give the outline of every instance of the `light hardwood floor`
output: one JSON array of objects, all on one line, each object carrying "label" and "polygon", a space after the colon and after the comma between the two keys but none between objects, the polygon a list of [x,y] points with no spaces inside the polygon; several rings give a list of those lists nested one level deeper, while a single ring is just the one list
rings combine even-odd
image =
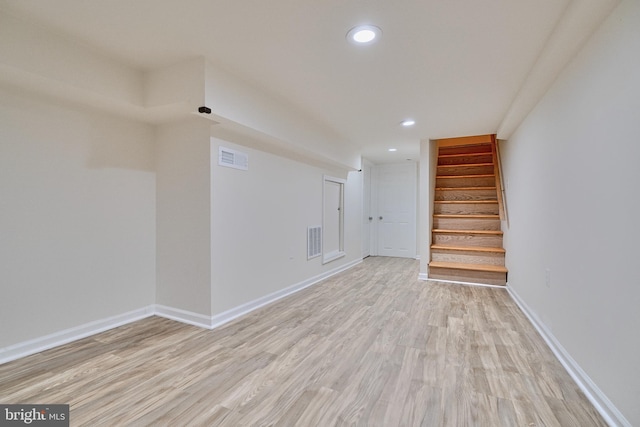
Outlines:
[{"label": "light hardwood floor", "polygon": [[379,426],[602,426],[606,425],[504,290],[417,281],[418,263],[414,260],[391,258],[368,258],[361,265],[211,332],[156,316],[0,366],[0,403],[70,403],[72,426],[323,426],[346,425]]}]

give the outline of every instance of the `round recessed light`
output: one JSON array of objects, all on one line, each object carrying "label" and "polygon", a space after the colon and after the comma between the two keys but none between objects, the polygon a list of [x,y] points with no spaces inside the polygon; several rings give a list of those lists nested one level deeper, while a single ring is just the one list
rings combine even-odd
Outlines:
[{"label": "round recessed light", "polygon": [[389,148],[388,151],[391,152],[395,152],[398,150],[395,148]]},{"label": "round recessed light", "polygon": [[365,45],[374,43],[379,38],[382,33],[381,29],[379,27],[371,25],[363,25],[352,28],[347,34],[347,39],[352,43],[359,45]]},{"label": "round recessed light", "polygon": [[408,120],[404,120],[401,124],[403,124],[401,125],[407,127],[415,125],[415,120],[410,119],[406,119]]}]

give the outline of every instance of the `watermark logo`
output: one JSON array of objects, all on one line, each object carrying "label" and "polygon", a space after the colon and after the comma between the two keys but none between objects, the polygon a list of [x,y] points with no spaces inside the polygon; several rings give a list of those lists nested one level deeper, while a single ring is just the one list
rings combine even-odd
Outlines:
[{"label": "watermark logo", "polygon": [[49,427],[69,427],[69,404],[53,404],[49,405],[33,404],[14,404],[8,405],[4,404],[0,404],[0,427],[11,426],[26,426]]}]

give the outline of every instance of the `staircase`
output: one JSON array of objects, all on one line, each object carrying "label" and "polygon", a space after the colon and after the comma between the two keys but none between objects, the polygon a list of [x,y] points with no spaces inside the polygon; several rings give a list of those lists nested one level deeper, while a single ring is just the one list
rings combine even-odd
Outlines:
[{"label": "staircase", "polygon": [[507,270],[505,266],[505,251],[503,247],[503,233],[501,229],[501,212],[503,212],[496,141],[494,134],[479,137],[459,138],[438,141],[438,154],[432,235],[431,258],[429,265],[429,279],[495,285],[505,285],[507,280]]}]

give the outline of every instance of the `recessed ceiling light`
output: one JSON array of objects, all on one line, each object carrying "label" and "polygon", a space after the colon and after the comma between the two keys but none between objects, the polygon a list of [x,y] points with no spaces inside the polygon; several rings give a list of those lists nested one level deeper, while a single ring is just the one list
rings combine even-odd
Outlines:
[{"label": "recessed ceiling light", "polygon": [[398,150],[395,148],[389,148],[388,151],[391,152],[395,152]]},{"label": "recessed ceiling light", "polygon": [[363,25],[352,28],[347,34],[347,39],[352,43],[359,45],[366,45],[374,43],[379,38],[382,33],[381,29],[379,27],[371,25]]},{"label": "recessed ceiling light", "polygon": [[408,127],[411,126],[415,125],[415,120],[409,119],[402,121],[402,126]]}]

